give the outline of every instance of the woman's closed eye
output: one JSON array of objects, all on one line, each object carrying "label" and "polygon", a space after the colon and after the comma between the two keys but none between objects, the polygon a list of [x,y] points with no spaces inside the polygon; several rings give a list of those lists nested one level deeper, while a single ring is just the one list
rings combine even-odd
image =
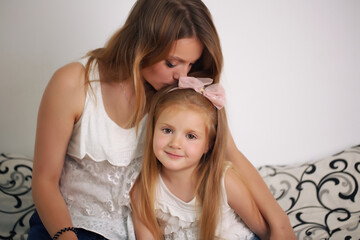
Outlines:
[{"label": "woman's closed eye", "polygon": [[165,60],[166,64],[169,68],[173,68],[177,65],[171,63],[169,60]]},{"label": "woman's closed eye", "polygon": [[[166,65],[170,68],[173,68],[177,66],[177,64],[173,63],[169,60],[165,60]],[[195,63],[190,63],[188,67],[189,69],[190,70]]]}]

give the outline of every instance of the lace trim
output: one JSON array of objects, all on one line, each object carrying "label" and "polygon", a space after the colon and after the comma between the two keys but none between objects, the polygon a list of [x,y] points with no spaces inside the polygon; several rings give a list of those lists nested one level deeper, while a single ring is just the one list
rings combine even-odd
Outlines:
[{"label": "lace trim", "polygon": [[197,240],[198,238],[198,232],[196,228],[191,228],[193,229],[181,229],[176,232],[174,232],[167,234],[164,235],[164,239],[167,240]]},{"label": "lace trim", "polygon": [[[106,156],[105,153],[101,154],[96,154],[98,156],[94,157],[95,153],[91,153],[91,149],[89,152],[86,148],[85,150],[80,152],[81,151],[69,153],[67,153],[71,158],[79,160],[87,158],[95,162],[103,162],[105,161],[109,163],[114,166],[123,167],[125,167],[129,165],[134,158],[138,158],[143,156],[141,151],[133,150],[133,149],[120,152],[116,154],[113,154]],[[142,144],[137,148],[140,149],[144,147],[144,145]]]},{"label": "lace trim", "polygon": [[187,221],[181,220],[178,216],[174,216],[168,213],[165,213],[160,210],[156,210],[156,216],[159,222],[160,228],[163,230],[164,234],[170,234],[172,233],[181,231],[183,229],[197,228],[195,221]]}]

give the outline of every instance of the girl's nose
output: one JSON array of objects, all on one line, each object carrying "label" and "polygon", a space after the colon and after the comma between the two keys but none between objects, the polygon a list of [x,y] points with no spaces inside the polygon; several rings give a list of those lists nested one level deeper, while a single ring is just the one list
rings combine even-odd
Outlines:
[{"label": "girl's nose", "polygon": [[173,136],[169,144],[169,145],[171,148],[180,149],[181,147],[181,142],[180,137],[173,135]]}]

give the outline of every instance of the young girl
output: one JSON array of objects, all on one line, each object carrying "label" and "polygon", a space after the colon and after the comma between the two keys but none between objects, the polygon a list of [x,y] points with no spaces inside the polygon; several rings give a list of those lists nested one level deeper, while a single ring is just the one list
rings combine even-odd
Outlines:
[{"label": "young girl", "polygon": [[[74,239],[134,239],[130,208],[129,192],[140,170],[142,158],[144,124],[152,94],[156,91],[177,81],[180,76],[208,76],[219,82],[223,59],[219,38],[208,9],[201,0],[137,0],[134,5],[124,25],[110,38],[105,47],[91,51],[82,61],[71,63],[57,70],[49,82],[41,100],[38,116],[35,145],[32,190],[36,211],[30,220],[29,240],[58,238],[70,240]],[[292,229],[285,214],[279,206],[252,164],[238,151],[229,133],[229,144],[226,151],[228,158],[239,167],[247,185],[252,185],[251,190],[257,205],[266,219],[271,223],[271,234],[276,240],[281,236],[288,236]]]},{"label": "young girl", "polygon": [[250,194],[231,165],[224,166],[227,134],[227,123],[223,107],[225,99],[223,88],[217,84],[210,85],[212,79],[199,79],[192,77],[180,77],[178,88],[165,89],[157,93],[152,101],[147,122],[147,143],[141,172],[132,190],[133,219],[137,239],[202,239],[255,239],[254,234],[243,224],[242,219],[250,229],[263,239],[268,239],[268,227]]}]

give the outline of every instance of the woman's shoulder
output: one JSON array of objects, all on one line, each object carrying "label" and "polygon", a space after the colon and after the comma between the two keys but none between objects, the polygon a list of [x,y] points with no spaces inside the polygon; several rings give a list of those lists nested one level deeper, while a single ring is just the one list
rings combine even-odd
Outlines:
[{"label": "woman's shoulder", "polygon": [[85,75],[85,69],[82,64],[77,62],[73,62],[63,66],[56,70],[49,82],[45,90],[43,97],[43,101],[47,103],[51,103],[58,107],[62,109],[67,109],[73,113],[77,121],[82,112],[85,101],[87,88],[86,80]]},{"label": "woman's shoulder", "polygon": [[77,62],[72,62],[57,69],[50,80],[47,87],[51,91],[55,91],[59,94],[64,94],[67,96],[71,95],[73,99],[71,100],[76,100],[78,97],[78,100],[83,101],[86,95],[86,91],[87,89],[85,69],[81,63]]},{"label": "woman's shoulder", "polygon": [[84,86],[85,82],[85,69],[83,65],[79,62],[72,62],[57,69],[53,75],[51,81],[55,82],[61,86],[72,88],[80,87]]}]

